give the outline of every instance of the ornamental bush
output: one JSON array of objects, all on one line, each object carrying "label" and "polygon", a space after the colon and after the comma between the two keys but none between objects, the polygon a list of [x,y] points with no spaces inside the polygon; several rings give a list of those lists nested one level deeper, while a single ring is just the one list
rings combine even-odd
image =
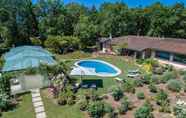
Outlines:
[{"label": "ornamental bush", "polygon": [[172,72],[165,72],[161,78],[161,83],[165,83],[170,80],[172,79],[176,79],[176,75],[177,77],[176,73]]},{"label": "ornamental bush", "polygon": [[115,118],[114,108],[109,104],[104,103],[106,104],[104,104],[104,109],[105,113],[107,113],[109,118]]},{"label": "ornamental bush", "polygon": [[91,117],[95,118],[99,118],[103,116],[105,114],[104,103],[99,101],[94,101],[96,102],[91,102],[88,107],[88,112]]},{"label": "ornamental bush", "polygon": [[150,91],[150,92],[155,93],[157,92],[157,88],[156,87],[152,82],[148,87]]},{"label": "ornamental bush", "polygon": [[111,95],[113,96],[114,100],[118,101],[119,100],[123,97],[123,92],[120,87],[115,86],[111,88],[113,89],[110,91],[112,91]]},{"label": "ornamental bush", "polygon": [[161,112],[167,113],[171,113],[171,111],[170,104],[166,101],[164,101],[161,106],[159,110]]},{"label": "ornamental bush", "polygon": [[153,69],[153,73],[156,74],[160,75],[163,74],[164,70],[162,67],[158,67]]},{"label": "ornamental bush", "polygon": [[143,92],[139,92],[138,94],[137,92],[137,98],[140,99],[144,99],[145,97],[144,93]]},{"label": "ornamental bush", "polygon": [[153,118],[153,114],[151,113],[151,109],[148,107],[144,105],[143,106],[139,108],[135,111],[134,116],[136,118]]},{"label": "ornamental bush", "polygon": [[140,79],[136,79],[135,81],[135,85],[138,87],[142,87],[143,85],[143,81]]},{"label": "ornamental bush", "polygon": [[123,85],[123,88],[124,92],[128,92],[135,93],[135,81],[131,79],[130,80],[126,80]]},{"label": "ornamental bush", "polygon": [[127,99],[129,98],[125,97],[121,100],[121,106],[118,108],[120,109],[118,109],[120,114],[125,114],[130,108],[131,110],[131,102]]},{"label": "ornamental bush", "polygon": [[144,84],[148,84],[151,83],[152,79],[151,76],[153,75],[149,74],[146,74],[144,75],[142,80]]},{"label": "ornamental bush", "polygon": [[180,92],[180,91],[182,88],[182,83],[180,81],[176,80],[169,80],[167,84],[168,89],[174,92]]},{"label": "ornamental bush", "polygon": [[183,105],[175,104],[177,105],[173,108],[174,114],[176,117],[177,118],[186,118],[186,105],[182,104]]},{"label": "ornamental bush", "polygon": [[160,82],[160,75],[152,75],[151,78],[152,83],[159,84]]},{"label": "ornamental bush", "polygon": [[85,99],[84,99],[80,101],[79,104],[79,109],[82,111],[86,111],[88,107],[88,101]]},{"label": "ornamental bush", "polygon": [[184,81],[185,83],[186,81],[186,74],[184,74],[182,78]]},{"label": "ornamental bush", "polygon": [[158,93],[156,95],[155,100],[156,98],[156,103],[159,105],[163,105],[165,101],[166,102],[169,102],[168,98],[168,94],[163,90],[162,90],[158,91]]}]

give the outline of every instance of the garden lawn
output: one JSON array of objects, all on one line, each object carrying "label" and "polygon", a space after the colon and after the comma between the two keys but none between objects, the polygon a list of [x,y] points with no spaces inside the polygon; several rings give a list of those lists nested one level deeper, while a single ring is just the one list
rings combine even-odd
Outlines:
[{"label": "garden lawn", "polygon": [[84,118],[84,114],[79,110],[78,105],[79,104],[77,104],[70,106],[69,105],[61,106],[58,105],[53,102],[53,98],[51,98],[48,96],[48,92],[47,89],[44,89],[41,93],[45,108],[45,112],[46,112],[48,118]]},{"label": "garden lawn", "polygon": [[31,98],[31,94],[24,94],[20,96],[21,100],[17,107],[12,110],[7,112],[3,112],[3,116],[1,117],[6,118],[35,118],[35,115],[33,107]]}]

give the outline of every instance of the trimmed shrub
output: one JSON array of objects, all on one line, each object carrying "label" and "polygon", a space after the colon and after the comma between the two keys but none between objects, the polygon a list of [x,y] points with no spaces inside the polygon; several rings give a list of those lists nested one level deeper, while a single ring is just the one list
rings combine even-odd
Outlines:
[{"label": "trimmed shrub", "polygon": [[151,74],[145,74],[142,80],[144,84],[148,84],[152,81]]},{"label": "trimmed shrub", "polygon": [[182,88],[182,83],[180,81],[176,80],[169,80],[167,85],[168,89],[174,92],[180,92],[180,91]]},{"label": "trimmed shrub", "polygon": [[142,87],[143,85],[143,81],[140,79],[136,79],[135,81],[135,85],[138,87]]},{"label": "trimmed shrub", "polygon": [[97,102],[93,102],[89,104],[88,108],[88,112],[91,117],[95,118],[99,118],[103,116],[105,114],[104,103],[99,101],[95,101]]},{"label": "trimmed shrub", "polygon": [[88,101],[86,100],[81,100],[79,103],[79,109],[82,111],[86,111],[88,107]]},{"label": "trimmed shrub", "polygon": [[120,87],[117,87],[116,86],[112,87],[112,88],[111,92],[112,90],[112,95],[114,99],[114,100],[118,101],[119,100],[123,97],[123,92]]},{"label": "trimmed shrub", "polygon": [[169,71],[173,71],[174,69],[175,68],[171,65],[167,64],[164,66],[164,70]]},{"label": "trimmed shrub", "polygon": [[186,74],[184,74],[182,78],[184,81],[185,83],[186,81]]},{"label": "trimmed shrub", "polygon": [[172,72],[165,72],[161,78],[161,83],[165,83],[170,80],[172,79],[176,79],[176,75],[177,77],[176,73]]},{"label": "trimmed shrub", "polygon": [[130,109],[131,103],[126,96],[125,98],[123,98],[121,102],[121,106],[118,108],[120,109],[118,109],[120,114],[124,114]]},{"label": "trimmed shrub", "polygon": [[68,105],[72,105],[75,104],[75,100],[71,97],[67,99],[67,103]]},{"label": "trimmed shrub", "polygon": [[186,92],[186,83],[184,83],[183,86],[184,92]]},{"label": "trimmed shrub", "polygon": [[149,100],[146,100],[144,104],[144,106],[148,107],[152,113],[153,110],[153,106],[150,102]]},{"label": "trimmed shrub", "polygon": [[168,94],[163,90],[160,90],[157,94],[155,98],[156,98],[156,103],[159,105],[163,105],[165,101],[166,102],[169,102],[168,98]]},{"label": "trimmed shrub", "polygon": [[150,92],[155,93],[157,92],[157,88],[156,87],[152,82],[148,87],[150,91]]},{"label": "trimmed shrub", "polygon": [[159,84],[160,82],[160,75],[152,75],[151,78],[152,83]]},{"label": "trimmed shrub", "polygon": [[151,113],[151,109],[148,107],[144,105],[143,106],[136,110],[134,114],[134,117],[137,118],[153,118],[153,114]]},{"label": "trimmed shrub", "polygon": [[153,69],[153,73],[156,74],[160,75],[163,74],[164,70],[162,67],[158,67]]},{"label": "trimmed shrub", "polygon": [[179,74],[183,76],[184,75],[186,75],[186,71],[185,70],[181,70],[180,69]]},{"label": "trimmed shrub", "polygon": [[174,114],[176,117],[177,118],[186,118],[186,105],[180,105],[178,104],[173,108]]},{"label": "trimmed shrub", "polygon": [[137,92],[137,98],[140,99],[144,99],[145,97],[144,93],[143,92],[139,92],[138,94]]},{"label": "trimmed shrub", "polygon": [[104,109],[105,113],[107,113],[109,118],[115,118],[115,114],[116,115],[114,111],[114,108],[109,104],[104,104]]},{"label": "trimmed shrub", "polygon": [[169,103],[165,101],[166,102],[163,102],[159,110],[160,112],[171,113],[171,109]]},{"label": "trimmed shrub", "polygon": [[124,84],[123,83],[123,88],[124,92],[128,92],[135,93],[135,81],[131,79],[130,80],[126,80]]},{"label": "trimmed shrub", "polygon": [[65,97],[60,97],[59,99],[58,97],[57,103],[60,105],[66,105],[67,103],[67,98]]}]

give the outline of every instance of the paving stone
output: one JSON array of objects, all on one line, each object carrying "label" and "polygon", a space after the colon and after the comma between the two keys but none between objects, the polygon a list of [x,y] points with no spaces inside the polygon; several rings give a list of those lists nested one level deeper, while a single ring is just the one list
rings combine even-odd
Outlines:
[{"label": "paving stone", "polygon": [[32,98],[39,97],[40,97],[40,93],[34,93],[33,95],[32,93]]},{"label": "paving stone", "polygon": [[38,89],[31,89],[31,92],[34,93],[39,93],[41,91]]},{"label": "paving stone", "polygon": [[35,109],[36,114],[37,113],[44,112],[45,111],[43,106],[41,106],[36,108]]},{"label": "paving stone", "polygon": [[41,106],[43,106],[43,103],[41,102],[34,102],[33,104],[35,108]]},{"label": "paving stone", "polygon": [[32,98],[32,102],[37,102],[42,101],[41,97],[34,97],[36,98]]},{"label": "paving stone", "polygon": [[40,113],[36,113],[36,118],[46,118],[46,113],[44,112]]}]

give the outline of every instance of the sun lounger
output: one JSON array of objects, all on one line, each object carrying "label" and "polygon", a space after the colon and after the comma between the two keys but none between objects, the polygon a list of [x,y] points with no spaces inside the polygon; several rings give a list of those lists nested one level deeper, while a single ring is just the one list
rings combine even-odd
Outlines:
[{"label": "sun lounger", "polygon": [[118,77],[114,78],[114,79],[120,82],[124,82],[122,81],[124,80]]}]

